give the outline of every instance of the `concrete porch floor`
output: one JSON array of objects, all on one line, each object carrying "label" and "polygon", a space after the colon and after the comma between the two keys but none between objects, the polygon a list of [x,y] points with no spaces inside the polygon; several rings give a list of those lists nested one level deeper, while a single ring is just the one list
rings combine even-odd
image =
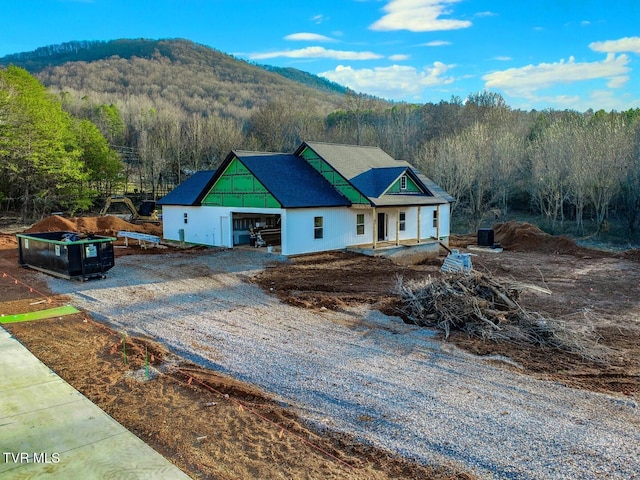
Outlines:
[{"label": "concrete porch floor", "polygon": [[374,257],[379,256],[389,257],[400,263],[417,263],[429,257],[438,257],[441,246],[437,240],[424,240],[419,243],[414,239],[410,240],[401,240],[400,242],[392,241],[385,241],[377,242],[375,248],[372,243],[349,246],[346,250],[352,252]]},{"label": "concrete porch floor", "polygon": [[134,479],[190,479],[187,475],[118,423],[63,380],[33,355],[4,329],[0,326],[0,478],[59,479],[85,478]]}]

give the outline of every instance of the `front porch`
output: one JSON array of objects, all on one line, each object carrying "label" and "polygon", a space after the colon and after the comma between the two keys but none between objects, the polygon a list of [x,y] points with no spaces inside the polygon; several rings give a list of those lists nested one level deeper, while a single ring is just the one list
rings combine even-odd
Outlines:
[{"label": "front porch", "polygon": [[433,238],[423,239],[419,242],[415,239],[388,241],[378,241],[374,243],[370,243],[348,246],[345,250],[352,252],[374,257],[382,256],[392,259],[401,264],[416,264],[428,258],[434,258],[440,255],[441,244],[448,245],[448,237],[444,237],[440,239]]}]

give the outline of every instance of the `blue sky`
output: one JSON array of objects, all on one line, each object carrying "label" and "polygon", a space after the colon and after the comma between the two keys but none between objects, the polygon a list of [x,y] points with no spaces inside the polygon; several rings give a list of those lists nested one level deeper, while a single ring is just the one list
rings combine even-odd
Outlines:
[{"label": "blue sky", "polygon": [[484,90],[500,93],[511,107],[525,109],[623,110],[640,107],[640,0],[375,0],[127,0],[3,0],[0,34],[0,56],[74,40],[108,40],[120,38],[185,38],[253,62],[298,68],[333,80],[355,90],[393,100],[421,103],[436,102]]}]

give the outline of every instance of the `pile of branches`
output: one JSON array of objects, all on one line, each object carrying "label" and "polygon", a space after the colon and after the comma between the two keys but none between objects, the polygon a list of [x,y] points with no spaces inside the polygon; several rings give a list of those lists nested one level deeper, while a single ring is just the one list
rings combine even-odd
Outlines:
[{"label": "pile of branches", "polygon": [[593,336],[593,332],[571,326],[566,321],[545,317],[538,313],[525,310],[518,302],[521,292],[526,288],[549,294],[549,290],[537,286],[495,279],[476,271],[446,274],[436,279],[430,277],[405,283],[399,276],[393,292],[401,296],[400,312],[404,317],[415,324],[440,329],[448,339],[451,330],[459,330],[473,336],[497,342],[502,341],[522,345],[539,345],[577,354],[589,359],[601,361],[605,355]]}]

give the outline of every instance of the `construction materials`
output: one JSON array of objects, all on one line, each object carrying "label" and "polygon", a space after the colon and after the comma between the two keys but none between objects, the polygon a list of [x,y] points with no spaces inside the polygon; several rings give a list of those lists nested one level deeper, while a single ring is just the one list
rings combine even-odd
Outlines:
[{"label": "construction materials", "polygon": [[138,240],[138,244],[143,248],[146,248],[148,242],[153,246],[157,246],[160,242],[160,237],[158,236],[136,232],[122,231],[118,231],[116,236],[125,238],[125,246],[129,247],[128,246],[128,239],[134,239]]},{"label": "construction materials", "polygon": [[57,231],[39,233],[17,234],[19,261],[20,266],[32,268],[61,278],[87,280],[91,278],[105,278],[105,273],[115,265],[113,244],[114,238],[95,235],[84,235],[74,232]]},{"label": "construction materials", "polygon": [[253,246],[258,247],[280,245],[281,243],[281,229],[277,227],[258,227],[250,229],[250,244]]},{"label": "construction materials", "polygon": [[137,209],[131,199],[125,196],[111,196],[106,199],[105,204],[100,212],[100,216],[111,215],[116,216],[131,223],[149,223],[160,224],[161,221],[156,208],[156,202],[151,200],[144,200]]},{"label": "construction materials", "polygon": [[81,312],[76,308],[69,305],[57,307],[47,309],[19,314],[7,315],[2,314],[0,317],[0,323],[3,324],[15,323],[53,318],[68,315],[75,314]]},{"label": "construction materials", "polygon": [[460,272],[467,272],[472,270],[471,254],[465,253],[460,253],[458,249],[453,249],[445,259],[441,269],[442,272],[447,272],[451,273]]}]

